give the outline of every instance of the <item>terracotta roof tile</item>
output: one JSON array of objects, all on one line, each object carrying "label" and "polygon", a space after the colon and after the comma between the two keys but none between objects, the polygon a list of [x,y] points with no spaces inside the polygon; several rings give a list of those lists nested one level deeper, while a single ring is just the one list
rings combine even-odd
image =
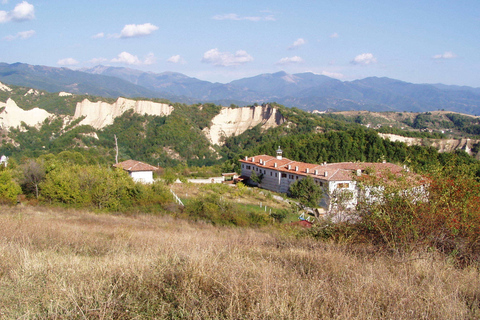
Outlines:
[{"label": "terracotta roof tile", "polygon": [[114,165],[112,166],[123,169],[130,172],[147,171],[155,171],[159,169],[158,167],[147,164],[139,161],[133,160],[127,160]]},{"label": "terracotta roof tile", "polygon": [[255,164],[256,166],[288,173],[293,174],[316,177],[323,180],[336,181],[346,181],[351,180],[357,174],[356,170],[361,170],[362,173],[369,168],[378,173],[385,171],[395,174],[401,173],[404,169],[398,165],[390,163],[353,162],[349,162],[317,164],[313,164],[293,161],[284,157],[280,160],[275,157],[264,155],[255,156],[240,160],[241,163]]}]

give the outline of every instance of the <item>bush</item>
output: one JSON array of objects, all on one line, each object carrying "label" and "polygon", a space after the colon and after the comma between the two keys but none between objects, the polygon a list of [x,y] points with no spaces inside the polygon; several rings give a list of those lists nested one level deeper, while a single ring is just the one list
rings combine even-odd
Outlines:
[{"label": "bush", "polygon": [[21,193],[21,189],[19,185],[13,180],[11,175],[10,170],[2,170],[0,173],[0,204],[15,204],[17,201],[17,196]]},{"label": "bush", "polygon": [[217,194],[211,194],[206,196],[199,198],[189,202],[186,207],[185,212],[189,217],[195,220],[201,220],[209,222],[215,225],[249,226],[256,226],[268,224],[269,218],[267,214],[246,210],[231,202],[225,200]]},{"label": "bush", "polygon": [[434,248],[447,254],[454,255],[461,263],[480,262],[480,183],[469,174],[462,173],[455,169],[448,169],[446,173],[435,172],[427,179],[428,183],[422,188],[414,184],[410,177],[396,177],[395,184],[378,180],[368,184],[368,188],[376,192],[375,197],[376,201],[360,201],[358,207],[358,211],[361,221],[355,224],[350,231],[354,232],[357,239],[367,239],[373,243],[397,251],[407,251],[419,246]]}]

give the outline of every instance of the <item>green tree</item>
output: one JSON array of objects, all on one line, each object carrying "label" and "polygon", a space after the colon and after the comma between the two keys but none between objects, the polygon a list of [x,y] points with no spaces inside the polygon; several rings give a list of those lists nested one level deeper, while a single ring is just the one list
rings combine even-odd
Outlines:
[{"label": "green tree", "polygon": [[323,192],[321,188],[316,184],[312,177],[309,176],[303,179],[298,180],[291,184],[289,188],[289,193],[291,197],[299,200],[301,204],[310,207],[317,207],[322,196],[323,196]]},{"label": "green tree", "polygon": [[21,189],[19,185],[13,180],[11,175],[10,170],[0,171],[0,203],[15,204],[17,199],[17,195],[21,194]]}]

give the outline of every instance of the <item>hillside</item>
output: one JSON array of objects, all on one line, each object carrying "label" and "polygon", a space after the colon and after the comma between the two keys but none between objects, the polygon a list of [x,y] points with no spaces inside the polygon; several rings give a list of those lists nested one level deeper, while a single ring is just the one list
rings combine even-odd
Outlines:
[{"label": "hillside", "polygon": [[[114,158],[114,135],[118,138],[120,159],[135,159],[163,166],[171,166],[180,164],[204,166],[223,163],[226,171],[238,170],[236,160],[240,156],[255,153],[273,154],[280,144],[290,158],[305,162],[378,161],[385,159],[398,163],[413,160],[420,167],[444,163],[451,155],[440,155],[437,151],[449,153],[465,152],[474,157],[479,157],[480,125],[478,118],[449,112],[415,113],[388,113],[356,112],[312,114],[294,108],[290,109],[274,103],[244,107],[224,107],[212,104],[187,105],[160,100],[136,100],[121,98],[116,100],[68,94],[64,92],[56,93],[2,84],[0,95],[6,102],[0,102],[0,124],[5,132],[1,138],[0,153],[19,158],[32,157],[69,150],[83,153],[90,162],[109,162]],[[37,106],[48,106],[48,111]],[[14,99],[21,101],[18,105]],[[397,142],[402,140],[406,145]]]},{"label": "hillside", "polygon": [[476,268],[455,269],[450,261],[432,252],[393,257],[379,252],[374,253],[359,247],[333,244],[289,235],[287,230],[281,231],[247,228],[217,227],[203,223],[195,223],[163,216],[149,215],[124,216],[37,207],[14,208],[2,206],[0,220],[2,235],[0,241],[1,267],[3,271],[0,275],[0,301],[3,317],[11,319],[24,317],[65,319],[78,318],[176,318],[268,319],[279,318],[291,319],[352,318],[453,319],[476,318],[478,314],[480,277]]}]

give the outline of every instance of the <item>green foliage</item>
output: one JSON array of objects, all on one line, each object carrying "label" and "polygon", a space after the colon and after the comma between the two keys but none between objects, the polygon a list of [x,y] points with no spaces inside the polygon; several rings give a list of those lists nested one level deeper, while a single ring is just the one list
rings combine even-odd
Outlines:
[{"label": "green foliage", "polygon": [[290,213],[289,210],[285,209],[280,209],[282,210],[277,210],[271,213],[270,214],[271,217],[275,219],[276,222],[281,223],[285,220]]},{"label": "green foliage", "polygon": [[315,182],[312,177],[308,176],[296,181],[291,184],[289,188],[289,193],[291,197],[300,201],[300,203],[308,207],[318,207],[320,200],[323,195],[323,191]]},{"label": "green foliage", "polygon": [[7,204],[15,204],[17,201],[17,196],[21,193],[21,189],[17,182],[13,180],[11,170],[0,170],[0,203]]},{"label": "green foliage", "polygon": [[391,177],[387,180],[379,177],[371,176],[360,184],[360,190],[369,196],[360,198],[357,207],[358,221],[354,223],[338,224],[318,231],[318,236],[334,238],[341,234],[343,239],[360,242],[366,241],[389,250],[405,252],[418,247],[432,248],[453,256],[460,264],[480,263],[480,184],[465,167],[458,167],[452,166],[432,173],[426,178],[418,176],[414,179],[409,175]]},{"label": "green foliage", "polygon": [[259,226],[267,224],[269,221],[269,216],[264,213],[246,209],[241,207],[237,204],[224,200],[219,194],[211,194],[206,196],[197,198],[186,205],[185,212],[187,216],[195,220],[202,220],[217,225],[248,226]]},{"label": "green foliage", "polygon": [[261,184],[263,179],[264,175],[263,173],[259,174],[256,173],[256,171],[252,171],[250,178],[250,180],[257,184]]},{"label": "green foliage", "polygon": [[149,185],[135,184],[125,171],[119,169],[105,168],[97,166],[63,165],[55,168],[48,173],[45,180],[41,185],[41,198],[45,201],[80,207],[93,207],[102,210],[112,211],[125,210],[138,206],[148,206],[154,204],[165,204],[171,201],[171,197],[166,187],[160,182]]}]

